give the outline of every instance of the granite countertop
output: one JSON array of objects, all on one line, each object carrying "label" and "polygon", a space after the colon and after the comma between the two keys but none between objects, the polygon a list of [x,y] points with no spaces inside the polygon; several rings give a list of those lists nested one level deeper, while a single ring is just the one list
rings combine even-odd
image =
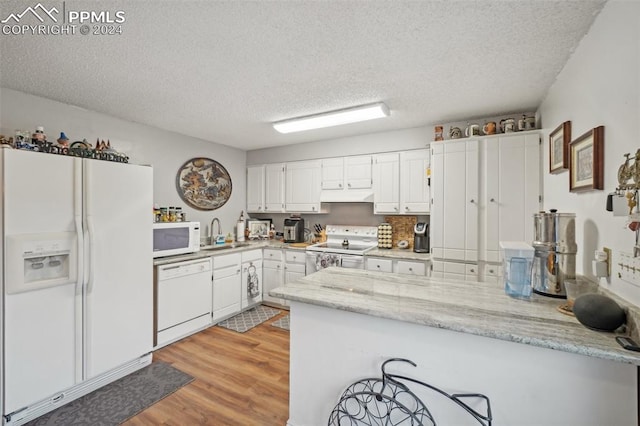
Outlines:
[{"label": "granite countertop", "polygon": [[400,249],[396,248],[390,249],[381,249],[377,247],[365,253],[365,256],[380,257],[385,257],[403,260],[428,261],[432,258],[429,253],[416,253],[409,249]]},{"label": "granite countertop", "polygon": [[237,247],[227,247],[239,243],[221,245],[221,248],[210,250],[203,250],[193,253],[163,257],[154,259],[153,264],[155,266],[163,265],[180,262],[199,259],[207,257],[236,253],[255,249],[268,248],[295,250],[305,251],[306,247],[296,247],[284,242],[272,240],[255,240],[242,243]]},{"label": "granite countertop", "polygon": [[613,333],[593,331],[583,326],[573,317],[561,313],[556,309],[563,301],[533,294],[530,300],[517,300],[506,295],[502,286],[496,283],[451,280],[331,267],[272,290],[269,294],[274,297],[321,306],[471,334],[620,362],[640,365],[640,353],[625,350],[616,343]]}]

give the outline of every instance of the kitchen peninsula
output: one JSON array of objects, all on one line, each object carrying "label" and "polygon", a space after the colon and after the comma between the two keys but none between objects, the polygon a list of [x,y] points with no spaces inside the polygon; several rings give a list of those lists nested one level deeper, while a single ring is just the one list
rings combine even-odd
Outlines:
[{"label": "kitchen peninsula", "polygon": [[[640,363],[640,353],[626,351],[615,342],[613,334],[588,330],[574,318],[556,311],[562,301],[536,295],[529,301],[511,299],[497,283],[468,282],[333,268],[328,268],[271,291],[271,295],[289,300],[291,308],[290,391],[290,426],[310,425],[325,422],[344,389],[351,383],[366,377],[380,377],[380,365],[386,359],[400,357],[414,361],[418,367],[401,366],[400,372],[450,392],[482,393],[490,398],[495,425],[603,425],[637,425],[637,367]],[[434,405],[428,405],[436,421],[446,424],[458,424],[457,414],[435,401]]]}]

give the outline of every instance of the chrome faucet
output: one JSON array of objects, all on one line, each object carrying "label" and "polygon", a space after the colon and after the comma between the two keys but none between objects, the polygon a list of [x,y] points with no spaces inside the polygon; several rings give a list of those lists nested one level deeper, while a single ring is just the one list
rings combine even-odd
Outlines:
[{"label": "chrome faucet", "polygon": [[210,239],[210,244],[215,244],[215,240],[213,232],[214,221],[218,223],[218,231],[216,235],[217,236],[221,234],[221,227],[220,220],[216,217],[214,218],[213,218],[211,222],[209,232],[210,230],[209,241]]}]

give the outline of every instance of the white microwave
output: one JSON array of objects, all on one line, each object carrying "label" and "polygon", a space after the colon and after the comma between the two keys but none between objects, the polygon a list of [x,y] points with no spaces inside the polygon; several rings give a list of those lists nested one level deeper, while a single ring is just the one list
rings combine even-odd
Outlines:
[{"label": "white microwave", "polygon": [[162,222],[153,224],[153,258],[159,257],[198,252],[200,248],[200,222]]}]

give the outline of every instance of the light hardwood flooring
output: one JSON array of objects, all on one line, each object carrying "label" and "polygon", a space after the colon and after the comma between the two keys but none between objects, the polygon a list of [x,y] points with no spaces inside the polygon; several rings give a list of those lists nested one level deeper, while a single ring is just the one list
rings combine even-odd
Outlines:
[{"label": "light hardwood flooring", "polygon": [[289,312],[284,312],[244,333],[239,333],[220,327],[214,326],[154,352],[154,361],[164,361],[194,377],[193,381],[126,422],[125,426],[150,425],[200,425],[285,426],[288,418],[289,386],[289,332],[270,324]]}]

